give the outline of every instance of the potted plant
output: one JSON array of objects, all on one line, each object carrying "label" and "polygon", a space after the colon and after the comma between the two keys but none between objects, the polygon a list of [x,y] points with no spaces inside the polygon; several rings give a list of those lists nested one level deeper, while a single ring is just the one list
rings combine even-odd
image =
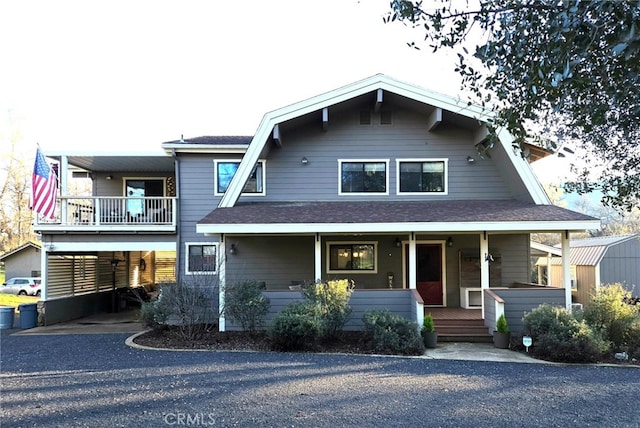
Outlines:
[{"label": "potted plant", "polygon": [[504,349],[508,349],[509,347],[511,337],[507,321],[505,315],[501,314],[496,323],[496,330],[493,334],[493,338],[494,346],[498,348]]},{"label": "potted plant", "polygon": [[437,332],[435,331],[435,327],[433,319],[431,314],[427,314],[424,318],[422,327],[421,332],[422,339],[424,344],[426,348],[436,348],[437,344]]}]

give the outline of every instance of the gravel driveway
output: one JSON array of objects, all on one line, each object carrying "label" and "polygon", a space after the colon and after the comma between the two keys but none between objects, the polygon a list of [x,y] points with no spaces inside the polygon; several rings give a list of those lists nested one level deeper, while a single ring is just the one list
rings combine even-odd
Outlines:
[{"label": "gravel driveway", "polygon": [[133,349],[124,344],[127,334],[100,335],[2,336],[0,345],[1,391],[0,427],[120,427],[205,426],[342,427],[514,427],[518,426],[571,427],[640,427],[640,369],[435,360],[413,358],[299,354],[187,352],[154,351]]}]

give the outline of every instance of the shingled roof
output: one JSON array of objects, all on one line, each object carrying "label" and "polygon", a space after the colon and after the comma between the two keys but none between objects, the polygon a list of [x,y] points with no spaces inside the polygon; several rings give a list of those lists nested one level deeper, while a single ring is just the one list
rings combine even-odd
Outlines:
[{"label": "shingled roof", "polygon": [[[473,224],[482,225],[509,223],[523,223],[540,225],[540,230],[554,230],[552,224],[581,221],[592,222],[598,219],[553,205],[541,205],[513,200],[457,200],[455,201],[422,201],[304,202],[240,203],[233,207],[225,208],[216,208],[199,222],[198,226],[208,229],[219,227],[231,231],[225,226],[242,225],[250,230],[251,226],[260,225],[264,226],[263,232],[268,233],[269,224],[281,231],[283,225],[309,225],[308,232],[312,231],[314,225],[342,225],[337,229],[343,229],[345,225],[359,225],[361,231],[367,225],[411,225],[412,230],[429,230],[429,224],[447,223],[447,228],[454,229],[454,223],[470,224],[469,230],[475,230]],[[381,230],[374,226],[372,230]],[[504,226],[496,226],[495,230]]]}]

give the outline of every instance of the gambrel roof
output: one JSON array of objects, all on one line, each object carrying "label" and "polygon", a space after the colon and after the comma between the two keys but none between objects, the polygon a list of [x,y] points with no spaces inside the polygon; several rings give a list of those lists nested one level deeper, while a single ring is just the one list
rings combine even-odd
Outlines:
[{"label": "gambrel roof", "polygon": [[[300,102],[273,111],[265,114],[236,173],[219,204],[220,208],[234,206],[240,197],[243,187],[265,148],[271,139],[279,141],[279,124],[313,112],[322,112],[323,120],[328,108],[335,105],[369,93],[374,93],[378,104],[382,103],[386,93],[392,93],[425,105],[434,106],[433,114],[426,119],[435,125],[441,121],[443,111],[450,112],[476,123],[486,121],[492,114],[481,107],[470,104],[459,99],[441,94],[396,80],[382,74],[378,74],[368,78]],[[537,204],[549,204],[550,200],[525,159],[515,154],[511,146],[513,139],[505,130],[499,130],[497,135],[508,160],[516,170],[532,200]],[[478,142],[486,136],[486,128],[480,128]]]}]

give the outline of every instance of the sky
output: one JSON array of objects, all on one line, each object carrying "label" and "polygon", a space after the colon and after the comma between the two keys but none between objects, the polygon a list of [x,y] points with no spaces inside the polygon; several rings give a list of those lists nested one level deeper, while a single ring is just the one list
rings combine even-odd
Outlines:
[{"label": "sky", "polygon": [[399,23],[384,24],[382,19],[389,10],[389,0],[244,0],[240,2],[214,0],[42,1],[22,0],[0,2],[0,43],[3,66],[0,70],[0,135],[16,135],[22,149],[34,150],[37,143],[45,151],[76,150],[159,150],[162,142],[205,135],[253,135],[265,113],[380,73],[408,83],[454,96],[459,95],[459,80],[453,69],[455,53],[432,53],[425,43],[420,51],[407,46],[408,42],[422,43],[424,33]]}]

